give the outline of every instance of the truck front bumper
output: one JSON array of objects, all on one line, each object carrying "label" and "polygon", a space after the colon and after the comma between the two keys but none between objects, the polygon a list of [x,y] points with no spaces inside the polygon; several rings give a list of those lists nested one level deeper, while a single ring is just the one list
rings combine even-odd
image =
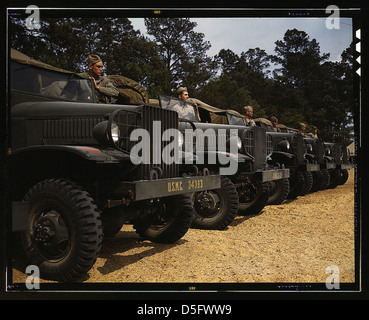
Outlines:
[{"label": "truck front bumper", "polygon": [[350,163],[345,163],[347,164],[341,164],[337,166],[342,170],[346,169],[349,170],[353,168],[354,166],[354,165]]},{"label": "truck front bumper", "polygon": [[153,180],[143,180],[132,182],[121,182],[114,190],[114,194],[119,194],[123,198],[132,201],[146,200],[151,199],[190,193],[208,190],[212,190],[221,188],[221,176],[217,175],[205,175],[207,176],[184,177]]},{"label": "truck front bumper", "polygon": [[278,180],[288,178],[290,177],[290,173],[289,169],[275,169],[271,170],[268,170],[256,172],[255,175],[257,179],[262,181],[263,182]]},{"label": "truck front bumper", "polygon": [[300,167],[302,171],[307,171],[311,172],[320,171],[320,164],[305,164]]}]

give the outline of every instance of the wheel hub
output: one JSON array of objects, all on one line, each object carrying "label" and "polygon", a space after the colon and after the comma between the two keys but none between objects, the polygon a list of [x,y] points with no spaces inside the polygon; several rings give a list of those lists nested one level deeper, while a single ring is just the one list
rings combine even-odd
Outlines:
[{"label": "wheel hub", "polygon": [[36,241],[43,243],[50,242],[55,235],[56,234],[55,229],[55,224],[52,217],[48,216],[47,216],[40,219],[38,224],[35,226],[34,233],[34,237]]},{"label": "wheel hub", "polygon": [[204,192],[197,195],[195,200],[195,204],[197,208],[198,208],[204,213],[210,214],[216,212],[219,208],[218,209],[219,203],[219,198],[217,194],[212,192]]},{"label": "wheel hub", "polygon": [[56,259],[62,256],[67,252],[70,241],[70,237],[68,229],[65,224],[65,223],[60,214],[54,210],[50,210],[52,211],[45,212],[39,217],[34,226],[33,231],[33,240],[38,244],[37,246],[41,254],[50,259]]}]

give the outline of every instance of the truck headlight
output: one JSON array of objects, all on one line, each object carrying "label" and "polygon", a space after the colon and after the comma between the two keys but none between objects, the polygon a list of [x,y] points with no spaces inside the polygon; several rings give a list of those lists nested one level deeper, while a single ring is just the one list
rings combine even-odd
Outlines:
[{"label": "truck headlight", "polygon": [[120,131],[118,125],[115,123],[113,123],[111,127],[111,136],[113,140],[114,144],[115,143],[119,141],[120,134]]},{"label": "truck headlight", "polygon": [[115,143],[119,141],[120,133],[120,132],[119,128],[117,124],[113,122],[109,126],[109,121],[102,121],[97,124],[93,129],[93,137],[97,140],[100,145],[107,146],[115,147]]},{"label": "truck headlight", "polygon": [[278,143],[278,149],[279,147],[282,151],[289,152],[290,148],[290,144],[288,140],[284,139]]},{"label": "truck headlight", "polygon": [[312,154],[313,152],[313,148],[311,144],[309,143],[307,143],[307,153]]},{"label": "truck headlight", "polygon": [[236,145],[239,152],[241,150],[242,146],[242,141],[240,137],[235,135],[232,135],[227,141],[227,146],[229,149],[231,145],[234,146]]},{"label": "truck headlight", "polygon": [[240,137],[238,135],[237,137],[237,144],[238,150],[241,150],[242,146],[242,141]]},{"label": "truck headlight", "polygon": [[182,132],[178,132],[178,146],[180,150],[181,150],[184,143],[184,134],[183,136]]}]

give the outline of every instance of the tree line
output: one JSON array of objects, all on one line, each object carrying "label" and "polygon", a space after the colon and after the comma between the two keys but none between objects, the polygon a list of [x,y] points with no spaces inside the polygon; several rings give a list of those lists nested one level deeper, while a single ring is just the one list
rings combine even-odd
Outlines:
[{"label": "tree line", "polygon": [[144,87],[151,98],[157,98],[159,94],[173,95],[176,88],[183,85],[188,88],[190,95],[218,108],[233,109],[243,113],[243,106],[251,104],[254,108],[254,118],[276,116],[280,122],[295,129],[300,121],[306,123],[308,132],[314,124],[318,128],[320,137],[325,140],[348,144],[353,138],[353,44],[342,53],[340,62],[329,61],[329,54],[321,54],[319,44],[304,31],[294,29],[285,31],[284,38],[275,42],[275,55],[269,55],[261,48],[250,48],[238,55],[226,47],[213,57],[206,55],[212,44],[205,39],[205,35],[195,31],[197,23],[188,18],[145,18],[145,24],[149,38],[133,28],[129,18],[47,18],[40,21],[41,29],[27,30],[24,19],[9,17],[9,40],[10,46],[38,60],[70,71],[83,72],[87,67],[85,60],[88,54],[95,53],[101,56],[105,65],[105,73],[123,75],[136,81]]}]

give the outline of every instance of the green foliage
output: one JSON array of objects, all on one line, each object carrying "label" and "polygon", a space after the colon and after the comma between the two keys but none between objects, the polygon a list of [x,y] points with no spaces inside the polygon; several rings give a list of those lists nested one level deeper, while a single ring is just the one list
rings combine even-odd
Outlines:
[{"label": "green foliage", "polygon": [[204,41],[204,34],[193,31],[197,24],[195,22],[191,22],[189,18],[145,18],[145,24],[148,34],[154,37],[154,41],[157,46],[157,50],[160,58],[164,63],[170,78],[170,83],[172,92],[180,86],[185,86],[193,92],[206,83],[213,75],[215,71],[216,63],[211,58],[206,55],[206,51],[212,46],[208,41]]},{"label": "green foliage", "polygon": [[[243,106],[251,104],[254,108],[254,118],[276,116],[280,123],[296,128],[299,122],[305,122],[309,131],[313,125],[317,126],[319,136],[327,141],[347,143],[353,138],[353,44],[344,51],[339,62],[328,61],[329,54],[320,54],[320,45],[305,32],[294,29],[285,31],[283,39],[276,41],[275,55],[269,56],[262,48],[250,48],[239,55],[226,48],[222,49],[215,57],[209,57],[206,53],[211,46],[210,42],[205,41],[205,35],[195,31],[196,23],[187,18],[146,18],[145,23],[149,37],[145,37],[138,31],[134,29],[128,18],[51,18],[43,19],[39,30],[26,30],[24,20],[10,16],[9,24],[10,46],[38,60],[72,71],[81,72],[86,70],[86,56],[91,53],[99,54],[104,62],[106,74],[121,74],[136,81],[146,88],[151,98],[157,98],[158,94],[171,94],[179,86],[186,86],[189,90],[190,95],[216,107],[233,109],[243,113]],[[274,71],[270,72],[272,64],[276,65]]]}]

